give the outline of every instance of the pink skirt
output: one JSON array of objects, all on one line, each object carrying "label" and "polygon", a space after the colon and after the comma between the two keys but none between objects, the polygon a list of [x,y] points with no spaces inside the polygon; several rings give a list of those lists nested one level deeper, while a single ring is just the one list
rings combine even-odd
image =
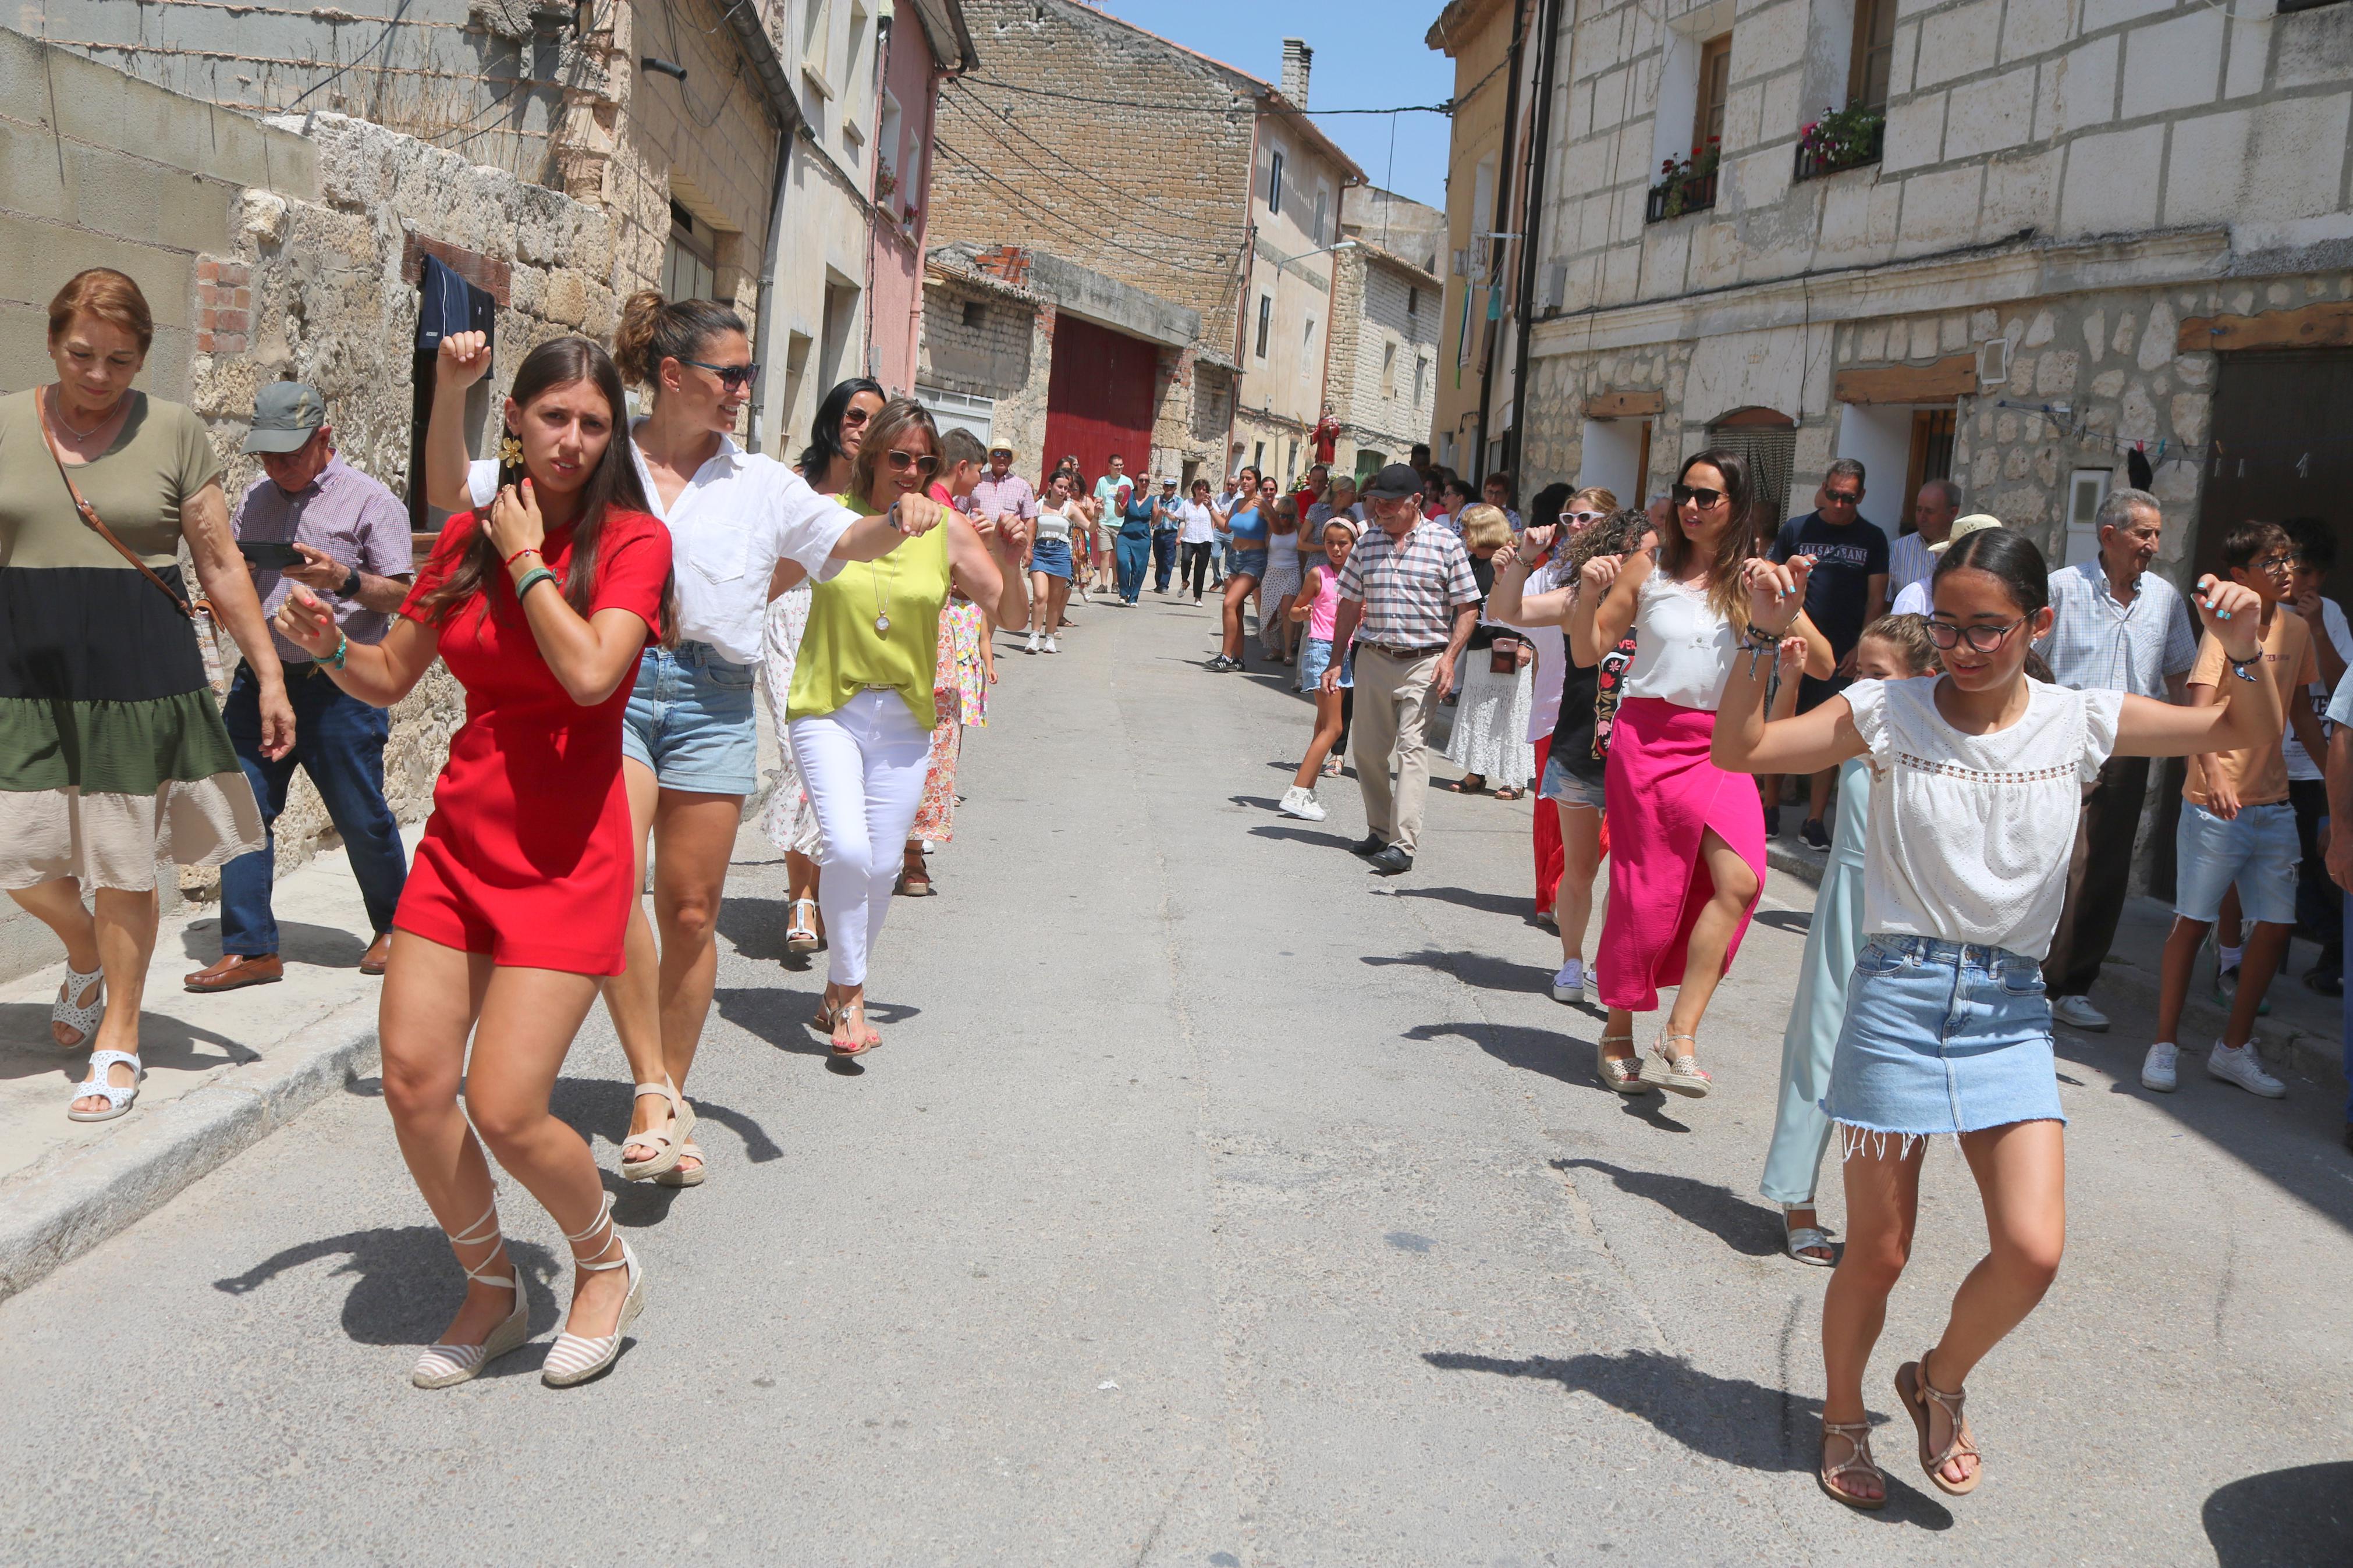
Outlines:
[{"label": "pink skirt", "polygon": [[[1700,847],[1711,828],[1751,867],[1761,892],[1767,868],[1763,811],[1754,778],[1717,769],[1709,757],[1715,714],[1652,699],[1629,697],[1618,707],[1605,778],[1605,814],[1610,847],[1609,897],[1596,964],[1604,1005],[1640,1013],[1658,1008],[1658,988],[1683,983],[1690,931],[1715,890]],[[1754,899],[1742,914],[1725,953],[1726,973],[1754,912]]]}]

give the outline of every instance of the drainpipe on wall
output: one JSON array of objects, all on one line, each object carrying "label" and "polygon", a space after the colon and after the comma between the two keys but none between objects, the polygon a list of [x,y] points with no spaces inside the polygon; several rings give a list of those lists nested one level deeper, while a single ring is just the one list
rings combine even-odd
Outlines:
[{"label": "drainpipe on wall", "polygon": [[[781,371],[782,363],[772,353],[777,258],[784,244],[784,205],[795,127],[788,122],[778,127],[768,237],[756,292],[754,331],[754,345],[768,368],[768,377]],[[747,436],[748,450],[756,455],[763,450],[766,409],[772,384],[763,384],[760,395],[754,401]]]},{"label": "drainpipe on wall", "polygon": [[864,348],[864,374],[880,381],[875,353],[873,295],[876,275],[875,250],[879,242],[878,227],[881,211],[872,202],[873,171],[881,160],[880,130],[881,100],[886,89],[888,61],[892,38],[895,15],[893,0],[881,0],[875,16],[877,43],[869,102],[874,113],[866,150],[868,164],[860,174],[868,180],[867,234],[864,248],[864,289],[861,300]]},{"label": "drainpipe on wall", "polygon": [[[1514,0],[1514,33],[1508,58],[1507,96],[1503,128],[1503,144],[1494,205],[1491,221],[1491,234],[1508,233],[1512,179],[1511,152],[1516,128],[1522,58],[1531,0]],[[1484,476],[1491,395],[1497,332],[1486,329],[1483,311],[1478,318],[1487,339],[1482,355],[1482,379],[1473,451],[1469,478],[1475,489]],[[1488,269],[1491,300],[1496,288],[1506,241],[1493,239]]]},{"label": "drainpipe on wall", "polygon": [[1527,382],[1546,171],[1548,153],[1549,124],[1558,45],[1560,0],[1540,0],[1544,18],[1535,121],[1528,157],[1521,246],[1522,267],[1516,321],[1513,425],[1507,435],[1504,466],[1516,477],[1522,477],[1522,432],[1527,421]]}]

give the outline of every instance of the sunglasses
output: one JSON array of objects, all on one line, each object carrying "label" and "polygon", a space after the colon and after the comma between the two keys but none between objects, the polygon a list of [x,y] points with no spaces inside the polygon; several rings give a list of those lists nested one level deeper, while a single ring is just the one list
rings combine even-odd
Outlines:
[{"label": "sunglasses", "polygon": [[1861,491],[1852,492],[1831,491],[1826,489],[1823,493],[1825,504],[1849,506],[1860,504]]},{"label": "sunglasses", "polygon": [[[706,370],[716,376],[729,392],[738,391],[758,378],[760,367],[756,363],[724,366],[697,360],[686,359],[680,363]],[[849,423],[849,416],[845,416],[845,423]]]},{"label": "sunglasses", "polygon": [[939,461],[936,456],[928,454],[919,456],[897,449],[892,449],[884,454],[893,471],[905,471],[911,468],[922,476],[928,477],[937,470]]},{"label": "sunglasses", "polygon": [[2026,621],[2022,618],[2000,626],[1975,625],[1964,627],[1944,621],[1932,619],[1928,622],[1927,630],[1932,644],[1940,650],[1951,650],[1963,642],[1974,652],[1989,653],[2000,647],[2009,636]]},{"label": "sunglasses", "polygon": [[1691,504],[1703,510],[1710,510],[1726,499],[1726,491],[1677,483],[1671,488],[1671,498],[1676,505]]},{"label": "sunglasses", "polygon": [[870,415],[869,411],[853,406],[845,410],[840,418],[840,426],[844,428],[862,426],[869,422]]},{"label": "sunglasses", "polygon": [[1599,511],[1589,510],[1563,510],[1558,514],[1560,522],[1565,525],[1578,526],[1588,526],[1603,520],[1605,514]]}]

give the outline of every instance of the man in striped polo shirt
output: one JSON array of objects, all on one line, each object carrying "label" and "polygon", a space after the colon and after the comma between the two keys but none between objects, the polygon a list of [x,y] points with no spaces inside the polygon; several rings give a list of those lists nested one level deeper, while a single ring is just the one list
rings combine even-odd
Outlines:
[{"label": "man in striped polo shirt", "polygon": [[[1355,639],[1353,752],[1369,832],[1355,848],[1378,874],[1392,875],[1410,869],[1417,848],[1429,776],[1425,736],[1430,704],[1452,686],[1456,662],[1475,625],[1481,598],[1460,533],[1421,515],[1422,478],[1405,464],[1390,464],[1362,492],[1375,524],[1356,545],[1339,575],[1333,646],[1342,651]],[[1338,691],[1343,660],[1337,658],[1323,678],[1324,691]],[[1388,773],[1393,750],[1398,774],[1393,792]]]}]

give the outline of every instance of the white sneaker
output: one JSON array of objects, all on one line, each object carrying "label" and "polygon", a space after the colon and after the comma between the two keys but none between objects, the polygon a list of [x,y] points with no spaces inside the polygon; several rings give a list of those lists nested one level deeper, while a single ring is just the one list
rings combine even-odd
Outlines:
[{"label": "white sneaker", "polygon": [[2070,995],[2062,997],[2052,1004],[2052,1014],[2055,1021],[2081,1030],[2105,1033],[2110,1026],[2110,1019],[2089,1002],[2085,995]]},{"label": "white sneaker", "polygon": [[1039,637],[1034,632],[1028,637],[1024,649],[1025,653],[1035,656],[1039,650]]},{"label": "white sneaker", "polygon": [[1060,650],[1058,637],[1052,635],[1049,635],[1045,638],[1042,645],[1044,652],[1050,654],[1058,654]]},{"label": "white sneaker", "polygon": [[1282,814],[1309,821],[1322,821],[1326,819],[1327,812],[1317,799],[1313,790],[1293,784],[1287,789],[1281,801],[1280,809]]},{"label": "white sneaker", "polygon": [[2178,1085],[2177,1060],[2179,1048],[2171,1042],[2159,1042],[2152,1045],[2147,1054],[2141,1074],[2141,1082],[2144,1088],[2157,1092],[2172,1092]]},{"label": "white sneaker", "polygon": [[2252,1045],[2233,1049],[2228,1048],[2219,1039],[2206,1062],[2210,1076],[2233,1083],[2253,1094],[2269,1099],[2283,1099],[2287,1091],[2284,1082],[2265,1072]]},{"label": "white sneaker", "polygon": [[1582,960],[1569,960],[1555,973],[1549,993],[1556,1003],[1571,1004],[1585,1000],[1587,977]]}]

